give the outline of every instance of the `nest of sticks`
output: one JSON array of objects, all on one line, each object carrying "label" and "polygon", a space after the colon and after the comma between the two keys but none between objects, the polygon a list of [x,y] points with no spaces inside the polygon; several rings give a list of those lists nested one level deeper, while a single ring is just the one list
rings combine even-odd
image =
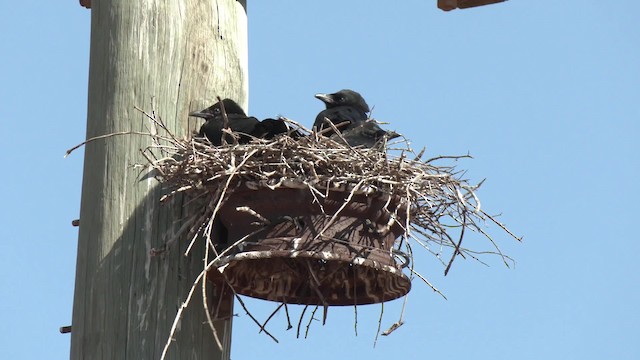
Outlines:
[{"label": "nest of sticks", "polygon": [[[433,255],[442,264],[446,276],[457,256],[483,261],[478,256],[489,253],[498,255],[507,267],[513,260],[501,252],[495,240],[485,229],[492,224],[512,238],[519,240],[507,227],[482,209],[476,192],[482,183],[474,184],[463,178],[464,172],[453,166],[439,164],[470,157],[470,155],[423,158],[425,151],[415,152],[406,138],[383,144],[377,148],[353,148],[340,139],[323,136],[291,120],[285,119],[302,137],[279,136],[271,140],[255,139],[246,144],[233,143],[215,147],[206,139],[194,136],[187,138],[175,137],[155,113],[149,113],[136,108],[152,121],[155,130],[148,133],[126,132],[97,137],[104,138],[115,135],[145,135],[153,138],[153,145],[141,150],[148,163],[144,167],[152,166],[154,176],[167,188],[161,202],[181,193],[191,199],[200,199],[196,209],[192,209],[179,232],[161,248],[151,250],[153,255],[162,254],[177,240],[186,238],[190,241],[186,255],[198,239],[207,239],[205,267],[177,315],[164,354],[170,344],[183,310],[187,306],[198,283],[206,281],[207,272],[216,266],[216,262],[243,244],[241,239],[223,249],[217,247],[211,235],[216,217],[225,200],[239,187],[276,189],[283,188],[307,189],[316,199],[326,197],[329,191],[348,192],[346,203],[356,194],[385,194],[401,203],[390,217],[395,223],[387,226],[402,226],[403,234],[394,244],[395,253],[402,254],[402,267],[408,272],[411,279],[417,277],[439,294],[445,296],[415,269],[413,248],[417,245]],[[492,250],[480,250],[461,244],[470,232],[478,234],[491,244]],[[240,298],[236,296],[247,313],[263,332],[275,339],[265,328],[266,324],[284,304],[279,306],[264,323],[260,323],[248,310]],[[381,334],[386,336],[404,323],[401,319]],[[304,314],[303,310],[298,326],[298,337]],[[253,213],[257,219],[265,219],[261,214]],[[235,140],[240,137],[229,130]],[[68,150],[68,154],[85,143]],[[215,329],[211,327],[220,346]]]},{"label": "nest of sticks", "polygon": [[[487,223],[493,223],[514,239],[519,240],[507,227],[482,209],[476,191],[482,183],[472,184],[461,176],[465,173],[449,165],[438,165],[444,161],[471,158],[471,155],[453,156],[441,156],[423,159],[425,149],[415,152],[406,138],[389,143],[383,143],[380,148],[354,148],[339,139],[323,136],[289,119],[283,119],[299,132],[306,135],[296,139],[283,135],[271,140],[255,139],[246,144],[229,144],[215,148],[206,138],[193,137],[182,139],[174,137],[155,115],[145,113],[157,127],[165,130],[165,136],[153,135],[157,143],[143,150],[143,154],[156,173],[156,178],[170,189],[161,201],[180,193],[192,198],[208,198],[188,221],[191,244],[202,234],[208,239],[215,216],[226,198],[237,188],[243,185],[252,189],[267,188],[274,190],[281,187],[306,189],[316,198],[325,197],[329,191],[342,191],[351,194],[385,194],[400,201],[403,214],[391,214],[393,219],[406,219],[400,223],[404,230],[404,236],[397,243],[397,250],[407,255],[413,265],[411,243],[414,242],[433,254],[444,265],[446,274],[457,256],[468,257],[479,260],[478,254],[492,253],[499,255],[507,266],[512,260],[501,252],[498,245],[485,229]],[[461,245],[467,231],[479,233],[491,243],[494,251],[478,251]],[[427,282],[411,265],[411,273]]]}]

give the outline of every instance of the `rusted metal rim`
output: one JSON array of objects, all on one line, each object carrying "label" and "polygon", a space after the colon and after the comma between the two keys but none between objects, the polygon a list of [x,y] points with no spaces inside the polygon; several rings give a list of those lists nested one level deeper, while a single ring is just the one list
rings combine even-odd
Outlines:
[{"label": "rusted metal rim", "polygon": [[267,189],[234,191],[225,201],[220,210],[219,217],[227,232],[225,244],[240,242],[228,255],[218,261],[216,274],[223,272],[225,279],[237,293],[256,298],[294,304],[319,305],[359,305],[377,303],[392,300],[407,294],[411,288],[410,280],[402,271],[403,264],[399,264],[394,249],[395,240],[403,234],[401,201],[384,194],[356,194],[352,196],[348,192],[330,191],[323,198],[317,198],[306,189],[277,188],[273,190]]},{"label": "rusted metal rim", "polygon": [[224,275],[237,293],[260,299],[296,304],[340,306],[372,304],[392,300],[407,294],[412,286],[410,280],[400,269],[393,266],[385,265],[373,260],[361,257],[354,257],[346,262],[344,257],[328,251],[284,250],[271,250],[269,251],[248,251],[221,258],[218,262],[218,268]]}]

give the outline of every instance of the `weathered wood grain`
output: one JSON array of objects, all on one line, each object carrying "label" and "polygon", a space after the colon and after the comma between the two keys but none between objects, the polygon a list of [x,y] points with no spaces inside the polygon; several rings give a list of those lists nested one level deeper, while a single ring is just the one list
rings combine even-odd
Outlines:
[{"label": "weathered wood grain", "polygon": [[[182,210],[180,200],[161,205],[158,201],[162,190],[154,179],[140,180],[139,169],[132,169],[130,165],[144,162],[139,151],[150,143],[150,137],[132,135],[110,138],[86,144],[71,346],[71,359],[158,359],[167,340],[175,314],[190,288],[193,280],[202,268],[203,249],[197,249],[188,257],[183,256],[186,243],[182,242],[163,257],[150,257],[150,249],[160,246],[172,236],[181,225]],[[142,1],[104,0],[92,2],[87,137],[122,131],[147,131],[149,123],[133,106],[156,111],[175,135],[184,136],[200,124],[186,118],[189,111],[214,102],[216,96],[233,98],[246,108],[248,83],[247,54],[247,23],[245,3],[231,0],[148,0]],[[221,321],[215,325],[226,349],[221,354],[214,342],[199,298],[195,298],[193,305],[186,313],[167,359],[228,359],[232,323]]]}]

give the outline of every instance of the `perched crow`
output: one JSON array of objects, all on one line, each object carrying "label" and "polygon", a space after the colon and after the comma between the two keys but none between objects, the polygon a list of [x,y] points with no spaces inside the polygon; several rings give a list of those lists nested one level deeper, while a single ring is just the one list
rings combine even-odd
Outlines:
[{"label": "perched crow", "polygon": [[[250,135],[254,133],[256,126],[259,122],[256,118],[247,116],[243,109],[234,101],[230,99],[224,99],[222,102],[229,122],[227,125],[232,130],[241,134],[238,143],[248,143],[251,139]],[[206,122],[200,127],[199,135],[208,139],[214,145],[219,147],[222,143],[222,130],[225,126],[220,101],[213,105],[199,112],[193,112],[188,115],[206,119]],[[224,137],[228,144],[232,142],[231,137]]]},{"label": "perched crow", "polygon": [[[373,120],[366,120],[368,121],[360,122],[359,124],[341,132],[342,137],[351,147],[361,146],[369,148],[380,148],[384,142],[384,139],[388,140],[401,136],[397,133],[392,131],[387,131],[379,127],[377,123]],[[330,137],[337,142],[344,143],[344,142],[337,133]]]},{"label": "perched crow", "polygon": [[[337,125],[345,122],[349,123],[339,126],[339,130],[343,131],[359,124],[368,118],[367,114],[370,110],[363,97],[358,93],[352,90],[345,89],[332,94],[317,94],[314,96],[325,103],[326,109],[320,112],[316,118],[313,126],[319,131],[330,126],[324,121],[327,117],[332,123]],[[329,136],[335,132],[329,131],[323,134]]]}]

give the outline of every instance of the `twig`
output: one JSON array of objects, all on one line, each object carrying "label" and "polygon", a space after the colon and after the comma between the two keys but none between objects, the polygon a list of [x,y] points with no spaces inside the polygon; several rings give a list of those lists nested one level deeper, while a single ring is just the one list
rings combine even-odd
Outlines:
[{"label": "twig", "polygon": [[284,308],[285,308],[285,312],[287,320],[287,330],[289,330],[293,327],[291,323],[288,308],[286,302],[283,302]]},{"label": "twig", "polygon": [[296,337],[298,338],[300,337],[300,333],[301,325],[304,315],[309,305],[305,305],[299,319],[297,328],[297,332]]},{"label": "twig", "polygon": [[306,328],[305,335],[305,340],[308,336],[310,327],[313,320],[315,320],[314,316],[316,312],[319,307],[319,306],[316,305],[314,309],[311,314],[309,321]]},{"label": "twig", "polygon": [[172,341],[176,331],[179,323],[182,318],[182,313],[187,307],[191,300],[191,298],[196,288],[197,283],[201,280],[205,272],[201,272],[197,277],[194,282],[184,302],[180,306],[176,315],[173,322],[168,339],[164,347],[161,355],[160,360],[164,360]]},{"label": "twig", "polygon": [[[213,320],[211,316],[211,312],[208,305],[207,292],[207,277],[208,271],[204,273],[202,284],[202,295],[203,305],[205,312],[208,324],[212,332],[214,338],[219,349],[222,351],[223,347],[216,330],[213,324]],[[209,247],[207,244],[205,247],[204,267],[206,268],[206,264],[208,264]],[[219,301],[224,301],[223,297],[223,293],[222,288],[220,292],[219,297]]]},{"label": "twig", "polygon": [[380,317],[379,315],[378,325],[375,338],[374,341],[374,347],[376,346],[378,338],[380,334],[382,321],[383,317],[384,309],[384,302],[379,303],[381,304]]},{"label": "twig", "polygon": [[104,139],[117,136],[128,135],[138,135],[154,137],[151,134],[142,132],[134,131],[124,131],[122,132],[118,132],[97,136],[90,138],[75,146],[67,150],[63,158],[65,158],[77,149],[89,143],[100,139]]},{"label": "twig", "polygon": [[441,296],[446,300],[447,300],[446,296],[443,294],[423,276],[418,272],[415,270],[410,268],[411,273],[419,278],[430,287],[433,291],[437,293]]},{"label": "twig", "polygon": [[251,313],[246,306],[243,300],[236,294],[236,298],[242,307],[245,311],[245,312],[252,320],[255,323],[261,328],[260,332],[264,331],[264,333],[268,335],[274,342],[279,343],[279,342],[276,337],[275,337],[268,331],[263,327],[262,327],[260,323]]},{"label": "twig", "polygon": [[401,320],[391,325],[391,327],[385,331],[380,334],[383,336],[387,336],[404,324],[405,323]]},{"label": "twig", "polygon": [[467,226],[466,225],[466,211],[462,211],[463,220],[459,240],[455,247],[454,251],[450,260],[446,268],[445,269],[444,274],[446,277],[448,273],[455,258],[457,254],[461,254],[460,250],[460,246],[464,237],[464,232]]},{"label": "twig", "polygon": [[285,304],[286,303],[281,303],[269,316],[264,322],[261,326],[259,333],[261,333],[266,326],[267,324],[275,315]]}]

